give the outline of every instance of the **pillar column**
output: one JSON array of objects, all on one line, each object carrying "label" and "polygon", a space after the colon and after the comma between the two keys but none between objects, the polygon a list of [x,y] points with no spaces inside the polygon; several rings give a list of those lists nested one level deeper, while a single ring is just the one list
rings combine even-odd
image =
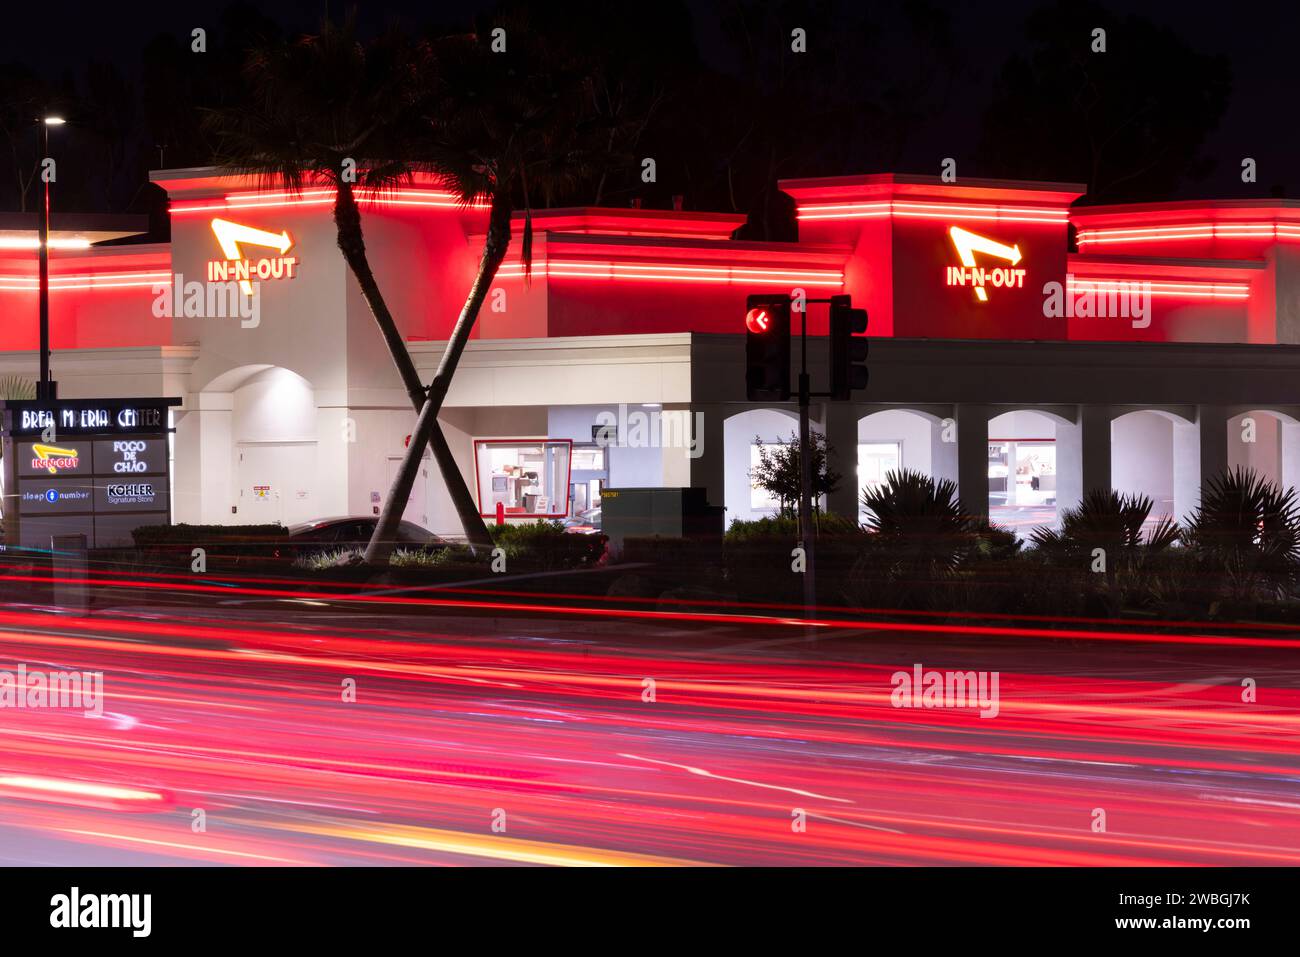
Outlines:
[{"label": "pillar column", "polygon": [[937,479],[948,479],[954,482],[958,481],[958,440],[955,412],[950,412],[930,423],[930,439],[931,463],[930,474]]},{"label": "pillar column", "polygon": [[963,509],[974,518],[987,520],[989,515],[988,454],[988,424],[992,411],[987,405],[959,404],[956,409],[957,437],[958,492]]},{"label": "pillar column", "polygon": [[859,412],[856,404],[849,402],[827,402],[823,408],[823,421],[825,425],[826,439],[832,453],[828,456],[830,470],[840,472],[841,478],[838,488],[827,496],[827,508],[829,512],[856,521],[858,512],[861,489],[857,473],[858,425]]},{"label": "pillar column", "polygon": [[1300,423],[1280,420],[1280,483],[1284,489],[1295,488],[1300,492]]},{"label": "pillar column", "polygon": [[1175,518],[1183,523],[1200,503],[1201,490],[1204,483],[1226,471],[1228,462],[1227,427],[1228,417],[1226,408],[1221,405],[1197,405],[1197,424],[1191,425],[1176,421],[1174,431],[1174,498]]},{"label": "pillar column", "polygon": [[708,504],[716,506],[726,506],[724,427],[726,407],[718,402],[692,405],[696,457],[690,459],[690,486],[705,489]]},{"label": "pillar column", "polygon": [[1111,427],[1114,416],[1112,408],[1107,405],[1082,405],[1079,410],[1081,471],[1080,496],[1092,491],[1109,491],[1112,487],[1112,446]]}]

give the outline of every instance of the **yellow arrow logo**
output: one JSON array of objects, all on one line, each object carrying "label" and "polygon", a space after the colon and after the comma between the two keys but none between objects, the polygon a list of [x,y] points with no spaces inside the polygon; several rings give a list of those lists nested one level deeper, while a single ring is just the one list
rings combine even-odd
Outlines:
[{"label": "yellow arrow logo", "polygon": [[[965,230],[959,227],[954,226],[948,231],[963,267],[975,267],[974,253],[978,252],[1010,262],[1013,266],[1018,264],[1022,257],[1018,245],[1010,246]],[[975,291],[979,301],[987,301],[987,295],[983,287],[976,287]]]},{"label": "yellow arrow logo", "polygon": [[[292,247],[293,243],[287,232],[275,233],[215,217],[211,222],[211,227],[226,259],[231,260],[243,259],[241,245],[253,245],[273,248],[283,255]],[[241,280],[241,289],[247,295],[252,295],[252,285],[250,280]]]},{"label": "yellow arrow logo", "polygon": [[[41,462],[47,462],[52,458],[79,458],[78,450],[39,444],[33,444],[33,452]],[[52,474],[57,473],[57,468],[53,465],[46,465],[48,471]]]}]

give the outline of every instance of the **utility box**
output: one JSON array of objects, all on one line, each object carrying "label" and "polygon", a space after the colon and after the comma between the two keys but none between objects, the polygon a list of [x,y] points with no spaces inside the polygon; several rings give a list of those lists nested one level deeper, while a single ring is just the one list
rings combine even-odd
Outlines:
[{"label": "utility box", "polygon": [[617,558],[622,553],[624,541],[628,538],[651,537],[696,539],[720,543],[723,535],[725,508],[708,504],[705,489],[693,488],[618,488],[601,490],[601,532],[607,536],[610,553]]}]

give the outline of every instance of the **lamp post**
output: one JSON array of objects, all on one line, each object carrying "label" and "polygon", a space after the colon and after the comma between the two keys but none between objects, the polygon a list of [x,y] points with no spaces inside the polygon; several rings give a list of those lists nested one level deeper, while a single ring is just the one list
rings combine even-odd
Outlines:
[{"label": "lamp post", "polygon": [[[57,385],[50,377],[49,298],[49,274],[48,251],[50,204],[50,188],[48,172],[42,168],[43,196],[40,212],[38,235],[39,257],[39,322],[40,374],[37,386],[37,398],[44,401],[54,401],[57,397]],[[49,127],[64,125],[65,119],[57,116],[46,116],[40,119],[41,139],[41,160],[42,166],[49,153]]]}]

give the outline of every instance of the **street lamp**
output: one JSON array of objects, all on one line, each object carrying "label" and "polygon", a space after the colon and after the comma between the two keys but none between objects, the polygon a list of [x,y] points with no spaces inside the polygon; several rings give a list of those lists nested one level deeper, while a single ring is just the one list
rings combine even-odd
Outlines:
[{"label": "street lamp", "polygon": [[[54,401],[57,397],[57,385],[50,379],[49,295],[48,237],[49,233],[50,195],[49,175],[42,169],[42,176],[44,188],[39,221],[38,243],[39,247],[39,324],[40,346],[40,374],[37,386],[37,399],[44,401]],[[49,157],[49,127],[65,125],[66,120],[57,116],[46,116],[39,119],[41,131],[41,163]]]}]

